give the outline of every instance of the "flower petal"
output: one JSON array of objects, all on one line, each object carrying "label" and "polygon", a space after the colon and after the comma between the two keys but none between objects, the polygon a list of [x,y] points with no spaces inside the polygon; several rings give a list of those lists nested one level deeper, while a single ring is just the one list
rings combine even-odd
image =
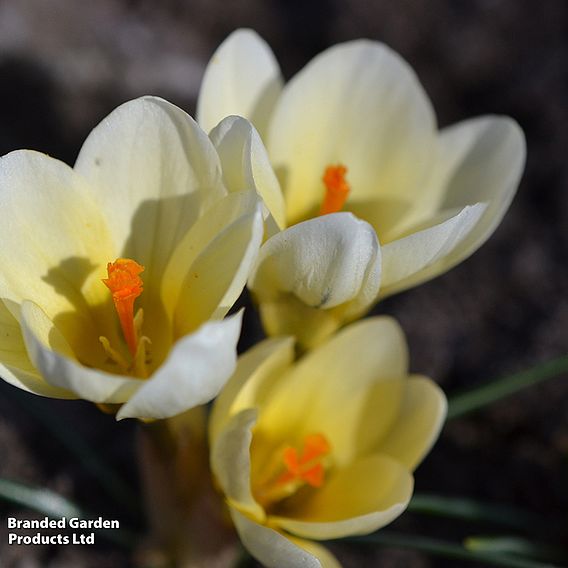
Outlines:
[{"label": "flower petal", "polygon": [[240,332],[243,311],[222,321],[212,321],[203,325],[194,333],[184,337],[175,344],[167,359],[127,402],[122,406],[117,415],[117,419],[133,417],[142,418],[168,418],[198,405],[207,403],[216,396],[235,369],[236,361],[236,346]]},{"label": "flower petal", "polygon": [[56,398],[77,398],[74,394],[65,389],[54,387],[45,381],[39,374],[29,359],[19,324],[4,303],[0,300],[0,376],[7,382],[21,389],[38,395]]},{"label": "flower petal", "polygon": [[395,320],[388,317],[368,318],[349,325],[325,343],[304,356],[289,373],[283,375],[270,387],[258,388],[257,405],[263,409],[258,426],[275,445],[302,443],[304,436],[318,432],[324,434],[331,444],[334,462],[340,465],[348,463],[357,457],[376,449],[376,444],[389,430],[397,415],[404,390],[404,381],[408,366],[408,352],[403,332]]},{"label": "flower petal", "polygon": [[120,256],[132,258],[146,267],[144,280],[149,289],[159,283],[172,250],[205,208],[225,194],[221,181],[220,165],[217,154],[208,137],[185,112],[164,100],[153,97],[144,97],[121,105],[91,132],[80,151],[75,167],[92,185],[95,199],[107,216]]},{"label": "flower petal", "polygon": [[280,186],[269,160],[266,150],[257,131],[248,120],[235,116],[229,116],[221,121],[210,133],[210,137],[219,154],[221,161],[225,186],[231,191],[237,191],[255,189],[260,195],[278,230],[284,228],[286,224],[285,217],[284,201]]},{"label": "flower petal", "polygon": [[241,29],[232,33],[217,49],[206,68],[197,103],[197,119],[202,128],[208,132],[224,118],[230,115],[240,115],[252,121],[263,137],[275,103],[282,89],[282,79],[278,64],[271,50],[264,40],[253,31],[248,29]]},{"label": "flower petal", "polygon": [[75,361],[73,352],[63,336],[46,314],[34,302],[24,301],[21,307],[21,323],[23,335],[29,356],[33,364],[50,385],[73,392],[80,398],[94,402],[114,404],[125,402],[143,384],[141,380],[123,376],[114,375],[83,366]]},{"label": "flower petal", "polygon": [[407,236],[382,246],[383,264],[383,275],[380,296],[384,297],[416,285],[450,269],[455,263],[453,259],[479,223],[487,210],[487,204],[479,203],[464,208],[456,214],[442,222],[421,230],[413,232]]},{"label": "flower petal", "polygon": [[410,66],[397,54],[382,44],[365,40],[357,40],[329,48],[316,57],[287,84],[276,106],[270,127],[267,145],[272,162],[280,179],[286,199],[289,222],[293,223],[306,218],[320,204],[324,190],[321,179],[326,167],[338,163],[347,167],[347,177],[353,199],[380,197],[399,199],[421,196],[421,182],[428,174],[437,152],[435,116],[429,100]]},{"label": "flower petal", "polygon": [[375,232],[370,225],[348,213],[337,213],[323,216],[301,223],[273,236],[261,247],[258,259],[249,279],[248,285],[260,305],[261,316],[266,332],[270,335],[296,335],[300,344],[312,347],[343,323],[359,316],[367,310],[377,297],[380,283],[381,266],[379,246]]},{"label": "flower petal", "polygon": [[331,539],[354,535],[368,534],[390,523],[404,511],[412,495],[413,487],[413,477],[406,468],[388,456],[373,455],[361,459],[333,473],[321,488],[312,492],[311,497],[294,500],[293,518],[282,516],[270,516],[268,520],[276,526],[301,537],[312,539]]},{"label": "flower petal", "polygon": [[211,454],[211,468],[230,505],[237,508],[241,512],[260,522],[264,522],[265,516],[263,508],[257,503],[252,494],[251,483],[250,447],[252,439],[252,430],[257,419],[258,409],[247,409],[237,414],[230,419],[212,447]]},{"label": "flower petal", "polygon": [[447,413],[447,400],[442,390],[432,381],[425,377],[413,376],[406,382],[403,398],[398,415],[390,431],[380,444],[380,452],[389,455],[413,471],[431,448],[438,437]]},{"label": "flower petal", "polygon": [[215,237],[190,266],[185,278],[178,301],[174,311],[174,331],[177,336],[185,335],[210,319],[219,319],[225,316],[243,290],[252,266],[257,257],[263,234],[263,222],[260,206],[251,212],[241,216]]},{"label": "flower petal", "polygon": [[322,568],[342,568],[342,566],[332,553],[325,547],[318,543],[308,540],[298,538],[291,535],[286,535],[289,540],[293,543],[318,559]]},{"label": "flower petal", "polygon": [[[97,303],[106,295],[104,286],[93,285],[104,270],[109,256],[115,253],[106,224],[101,212],[90,196],[90,190],[82,179],[66,164],[37,152],[23,150],[10,153],[0,159],[0,205],[3,221],[0,225],[0,266],[0,298],[18,303],[25,299],[31,300],[42,306],[50,318],[69,311],[87,313],[90,305]],[[73,330],[63,329],[67,337],[73,337]]]},{"label": "flower petal", "polygon": [[209,421],[209,438],[211,447],[232,415],[244,409],[255,407],[257,403],[256,398],[256,390],[268,377],[281,374],[294,361],[294,343],[292,338],[271,338],[257,344],[238,358],[236,370],[224,387],[215,401]]},{"label": "flower petal", "polygon": [[252,555],[266,568],[281,568],[285,566],[289,568],[324,568],[320,561],[303,547],[298,546],[279,532],[250,520],[244,515],[232,508],[231,516],[243,544]]}]

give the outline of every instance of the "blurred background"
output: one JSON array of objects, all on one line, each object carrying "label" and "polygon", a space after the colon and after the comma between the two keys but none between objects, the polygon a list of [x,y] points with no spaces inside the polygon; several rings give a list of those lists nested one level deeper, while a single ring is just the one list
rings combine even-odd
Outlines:
[{"label": "blurred background", "polygon": [[[0,0],[0,155],[19,148],[35,148],[72,164],[87,133],[119,103],[146,94],[161,95],[193,114],[203,69],[217,45],[236,27],[252,27],[269,41],[288,79],[313,56],[333,43],[363,37],[384,41],[411,63],[433,101],[441,126],[484,113],[509,114],[520,123],[528,139],[528,162],[518,195],[498,231],[471,259],[434,281],[381,303],[374,312],[396,315],[409,336],[413,371],[430,375],[451,395],[568,352],[568,3],[563,0],[520,2],[513,0],[400,0],[396,2],[361,0],[235,0],[231,2],[220,0],[99,0],[93,3],[68,0]],[[416,490],[517,506],[548,517],[568,515],[568,376],[556,378],[476,413],[449,422],[437,446],[416,473]],[[135,461],[135,424],[129,421],[118,423],[88,403],[39,400],[2,383],[0,387],[0,476],[55,490],[98,515],[121,519],[125,525],[141,528],[141,519],[129,518],[119,500],[108,499],[89,463],[65,446],[50,421],[83,439],[117,469],[135,495],[139,484]],[[5,516],[31,517],[29,512],[0,501],[0,565],[9,567],[108,568],[130,566],[126,548],[102,541],[94,547],[7,547]],[[347,567],[372,566],[410,568],[477,566],[461,560],[446,560],[409,551],[339,545],[334,549]],[[394,529],[458,540],[472,534],[499,533],[483,525],[464,525],[409,513],[395,523]],[[543,527],[534,527],[535,539]]]}]

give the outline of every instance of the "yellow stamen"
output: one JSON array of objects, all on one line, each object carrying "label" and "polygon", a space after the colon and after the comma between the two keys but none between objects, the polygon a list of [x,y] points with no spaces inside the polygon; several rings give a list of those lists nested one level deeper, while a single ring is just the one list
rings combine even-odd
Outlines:
[{"label": "yellow stamen", "polygon": [[345,177],[347,172],[347,168],[341,164],[336,166],[328,166],[325,170],[324,174],[322,178],[326,191],[320,210],[320,215],[338,212],[342,209],[350,192],[350,186]]},{"label": "yellow stamen", "polygon": [[111,292],[115,308],[118,314],[124,337],[128,346],[130,353],[134,357],[137,351],[138,338],[134,318],[134,303],[137,297],[140,296],[143,290],[143,282],[139,275],[145,268],[131,259],[118,258],[115,262],[107,264],[108,278],[102,280]]}]

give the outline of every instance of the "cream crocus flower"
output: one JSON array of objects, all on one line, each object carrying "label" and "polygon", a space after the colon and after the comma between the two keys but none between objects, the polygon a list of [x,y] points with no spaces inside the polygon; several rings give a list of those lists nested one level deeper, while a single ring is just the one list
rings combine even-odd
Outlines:
[{"label": "cream crocus flower", "polygon": [[286,338],[267,339],[239,358],[236,371],[215,402],[210,422],[211,459],[213,472],[224,494],[237,530],[245,546],[260,562],[269,567],[336,567],[338,563],[327,550],[315,541],[369,533],[382,527],[401,514],[409,502],[413,488],[413,472],[437,438],[446,413],[446,399],[438,387],[428,378],[408,374],[407,346],[401,329],[392,318],[378,317],[351,324],[295,363],[292,339]]},{"label": "cream crocus flower", "polygon": [[[227,115],[238,114],[251,120],[261,134],[282,189],[282,206],[274,199],[265,201],[282,228],[303,223],[318,215],[341,210],[350,212],[372,225],[381,244],[382,268],[380,288],[374,300],[416,285],[441,274],[471,255],[494,231],[506,211],[517,188],[525,160],[525,140],[517,122],[504,116],[482,116],[439,130],[432,105],[412,69],[401,57],[381,43],[361,39],[327,48],[284,86],[278,65],[268,45],[252,30],[237,30],[218,49],[207,67],[198,102],[198,121],[207,132]],[[292,270],[288,258],[275,257],[283,246],[292,246],[285,231],[273,237],[279,243],[264,247],[248,284],[258,296],[265,317],[272,311],[276,296],[289,290],[291,274],[311,275],[312,255],[295,254],[299,266]],[[328,290],[322,287],[319,299],[323,308]],[[301,299],[312,307],[319,304]]]},{"label": "cream crocus flower", "polygon": [[263,223],[256,187],[227,188],[222,178],[221,161],[209,138],[186,113],[162,99],[147,97],[121,105],[90,133],[73,168],[44,154],[26,150],[13,152],[0,159],[0,207],[2,213],[0,263],[0,375],[11,384],[39,395],[61,398],[80,398],[106,405],[121,405],[117,417],[165,418],[213,399],[234,370],[241,315],[222,319],[241,292],[262,239]]}]

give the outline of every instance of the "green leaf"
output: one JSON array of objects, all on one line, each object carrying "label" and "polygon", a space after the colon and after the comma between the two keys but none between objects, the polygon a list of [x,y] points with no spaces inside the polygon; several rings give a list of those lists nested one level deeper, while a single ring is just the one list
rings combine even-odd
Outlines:
[{"label": "green leaf", "polygon": [[546,520],[522,510],[516,508],[480,502],[474,500],[463,498],[445,497],[436,495],[420,494],[415,494],[410,503],[407,510],[414,513],[432,515],[430,516],[446,517],[475,522],[488,522],[512,528],[533,530],[535,526],[542,526]]},{"label": "green leaf", "polygon": [[516,393],[523,389],[568,372],[568,355],[546,362],[524,371],[498,379],[459,395],[450,398],[447,418],[452,419],[476,410]]},{"label": "green leaf", "polygon": [[566,560],[566,554],[559,549],[550,545],[541,543],[536,543],[516,536],[484,537],[476,536],[465,539],[464,546],[469,550],[477,552],[500,553],[513,554],[552,562]]},{"label": "green leaf", "polygon": [[415,535],[401,534],[383,530],[367,536],[345,538],[341,542],[347,542],[380,545],[384,547],[415,550],[438,556],[449,558],[482,563],[488,566],[497,566],[513,568],[561,568],[561,565],[540,562],[507,554],[502,554],[468,550],[461,545],[437,539]]}]

